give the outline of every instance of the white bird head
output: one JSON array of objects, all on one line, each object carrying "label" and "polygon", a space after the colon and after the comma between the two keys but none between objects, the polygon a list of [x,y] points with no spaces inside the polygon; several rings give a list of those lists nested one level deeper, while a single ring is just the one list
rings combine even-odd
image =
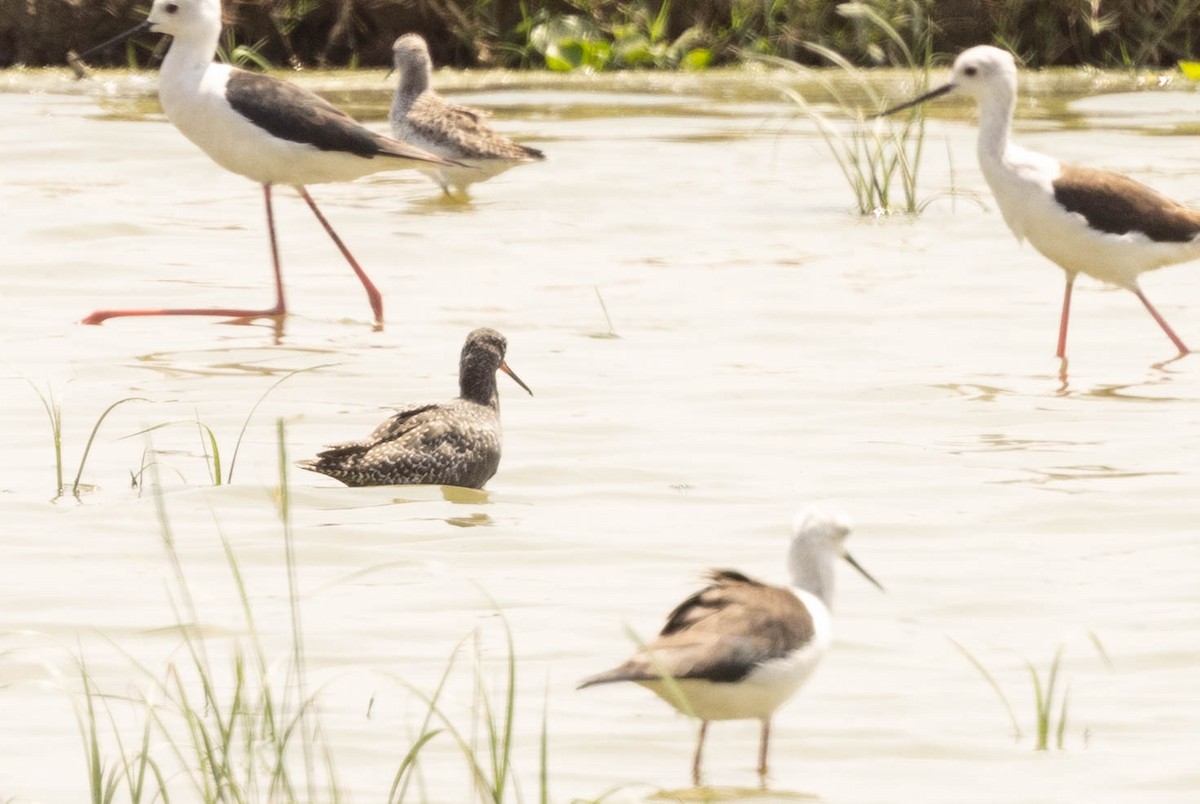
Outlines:
[{"label": "white bird head", "polygon": [[210,37],[214,31],[219,33],[221,25],[221,0],[155,0],[147,19],[151,32],[167,34],[179,39]]},{"label": "white bird head", "polygon": [[147,19],[133,28],[82,52],[74,58],[81,60],[92,54],[144,31],[167,34],[202,49],[210,47],[215,50],[221,27],[221,0],[155,0]]},{"label": "white bird head", "polygon": [[984,45],[973,47],[961,53],[954,62],[950,83],[955,91],[960,91],[970,95],[981,103],[990,97],[998,95],[1005,97],[1010,96],[1015,89],[1017,80],[1017,69],[1012,53],[998,48]]},{"label": "white bird head", "polygon": [[843,558],[880,590],[884,589],[847,551],[845,542],[853,528],[849,520],[844,514],[813,506],[805,509],[798,514],[793,523],[793,533],[788,556],[788,563],[794,585],[812,592],[823,598],[828,606],[832,595],[834,558]]},{"label": "white bird head", "polygon": [[421,69],[428,70],[432,69],[432,63],[426,41],[419,34],[409,33],[397,38],[393,45],[393,55],[395,69]]},{"label": "white bird head", "polygon": [[1004,106],[1011,105],[1015,97],[1017,82],[1017,68],[1012,54],[996,47],[984,45],[970,48],[959,54],[953,65],[950,81],[911,100],[881,112],[878,116],[886,116],[909,108],[945,94],[960,92],[971,96],[982,106]]}]

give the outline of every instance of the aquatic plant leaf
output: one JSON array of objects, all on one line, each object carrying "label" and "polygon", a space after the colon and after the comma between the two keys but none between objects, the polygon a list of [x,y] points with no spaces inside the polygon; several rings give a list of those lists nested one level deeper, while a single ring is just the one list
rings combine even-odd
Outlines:
[{"label": "aquatic plant leaf", "polygon": [[706,48],[698,48],[687,52],[681,60],[680,65],[683,69],[696,71],[708,69],[713,59],[713,54],[711,50]]},{"label": "aquatic plant leaf", "polygon": [[1200,62],[1192,61],[1186,61],[1180,60],[1178,65],[1184,76],[1190,80],[1196,81],[1200,81]]}]

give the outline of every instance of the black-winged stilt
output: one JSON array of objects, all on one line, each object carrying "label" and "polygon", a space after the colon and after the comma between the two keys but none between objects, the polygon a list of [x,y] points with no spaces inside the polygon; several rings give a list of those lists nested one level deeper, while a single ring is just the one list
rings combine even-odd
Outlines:
[{"label": "black-winged stilt", "polygon": [[692,771],[693,785],[701,785],[703,747],[710,720],[758,719],[762,722],[757,773],[765,785],[771,719],[775,711],[796,693],[828,650],[832,631],[831,611],[835,558],[844,558],[878,588],[883,588],[844,548],[851,527],[842,516],[811,507],[796,516],[787,561],[791,576],[791,587],[771,586],[732,570],[714,570],[709,574],[710,584],[681,603],[670,614],[660,634],[621,666],[585,679],[579,687],[631,680],[649,689],[680,712],[698,717],[701,723]]},{"label": "black-winged stilt", "polygon": [[160,70],[159,97],[167,117],[186,136],[221,166],[262,184],[276,285],[276,303],[268,309],[208,308],[98,310],[82,320],[93,325],[114,317],[164,315],[215,316],[245,319],[268,317],[280,319],[287,311],[274,224],[271,191],[274,184],[294,185],[343,255],[366,290],[377,326],[383,322],[382,296],[310,196],[304,185],[323,182],[346,181],[382,171],[452,163],[417,147],[376,134],[313,93],[278,79],[213,62],[221,29],[221,0],[155,0],[146,21],[128,32],[86,52],[90,53],[145,29],[174,37]]},{"label": "black-winged stilt", "polygon": [[955,60],[949,82],[912,100],[880,113],[885,116],[952,92],[963,92],[976,99],[980,112],[978,160],[1008,226],[1019,240],[1026,240],[1065,271],[1066,279],[1056,355],[1064,360],[1073,284],[1079,272],[1127,289],[1136,295],[1182,355],[1190,350],[1141,291],[1138,281],[1140,273],[1200,257],[1200,212],[1180,204],[1122,174],[1061,163],[1054,158],[1024,149],[1009,142],[1017,90],[1017,70],[1011,53],[991,46],[976,46],[961,53]]}]

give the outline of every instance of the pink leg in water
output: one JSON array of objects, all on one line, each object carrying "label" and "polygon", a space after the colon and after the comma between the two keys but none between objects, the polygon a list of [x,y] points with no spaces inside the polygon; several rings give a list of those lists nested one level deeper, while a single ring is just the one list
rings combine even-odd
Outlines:
[{"label": "pink leg in water", "polygon": [[1138,297],[1155,320],[1178,349],[1181,356],[1191,352],[1178,335],[1173,330],[1144,294],[1138,286],[1135,285],[1129,289]]},{"label": "pink leg in water", "polygon": [[1067,273],[1066,282],[1063,301],[1056,357],[1065,359],[1066,344],[1073,284],[1075,280],[1075,274]]},{"label": "pink leg in water", "polygon": [[279,319],[286,315],[286,309],[274,222],[270,184],[264,184],[263,188],[275,279],[277,300],[272,308],[261,310],[234,308],[199,308],[98,310],[85,317],[80,323],[91,325],[97,325],[111,318],[124,317],[169,316],[209,316],[239,319],[245,321],[261,318],[272,318]]},{"label": "pink leg in water", "polygon": [[303,185],[295,188],[309,206],[350,265],[366,291],[377,325],[383,325],[383,307],[381,294],[321,212]]}]

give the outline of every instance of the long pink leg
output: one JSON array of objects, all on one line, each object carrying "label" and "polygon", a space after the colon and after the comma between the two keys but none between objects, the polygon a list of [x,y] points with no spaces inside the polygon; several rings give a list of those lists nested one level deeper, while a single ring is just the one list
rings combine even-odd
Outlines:
[{"label": "long pink leg", "polygon": [[362,284],[367,293],[377,326],[383,324],[383,307],[381,294],[321,212],[307,191],[305,187],[297,185],[296,189],[309,206],[350,265]]},{"label": "long pink leg", "polygon": [[701,721],[697,747],[694,758],[692,779],[694,787],[699,787],[701,783],[701,770],[703,749],[708,725],[708,721]]},{"label": "long pink leg", "polygon": [[1138,297],[1155,320],[1178,349],[1181,355],[1188,354],[1190,351],[1179,336],[1172,329],[1162,316],[1151,303],[1137,285],[1135,285],[1129,289]]},{"label": "long pink leg", "polygon": [[1076,275],[1072,273],[1067,273],[1066,282],[1063,301],[1058,342],[1056,354],[1057,358],[1065,358],[1066,344],[1071,302],[1072,290]]},{"label": "long pink leg", "polygon": [[251,320],[259,318],[280,318],[286,314],[286,308],[273,214],[270,184],[264,184],[263,188],[277,294],[276,304],[272,308],[261,310],[234,308],[198,308],[97,310],[80,321],[84,324],[97,325],[111,318],[124,317],[165,316],[210,316]]}]

